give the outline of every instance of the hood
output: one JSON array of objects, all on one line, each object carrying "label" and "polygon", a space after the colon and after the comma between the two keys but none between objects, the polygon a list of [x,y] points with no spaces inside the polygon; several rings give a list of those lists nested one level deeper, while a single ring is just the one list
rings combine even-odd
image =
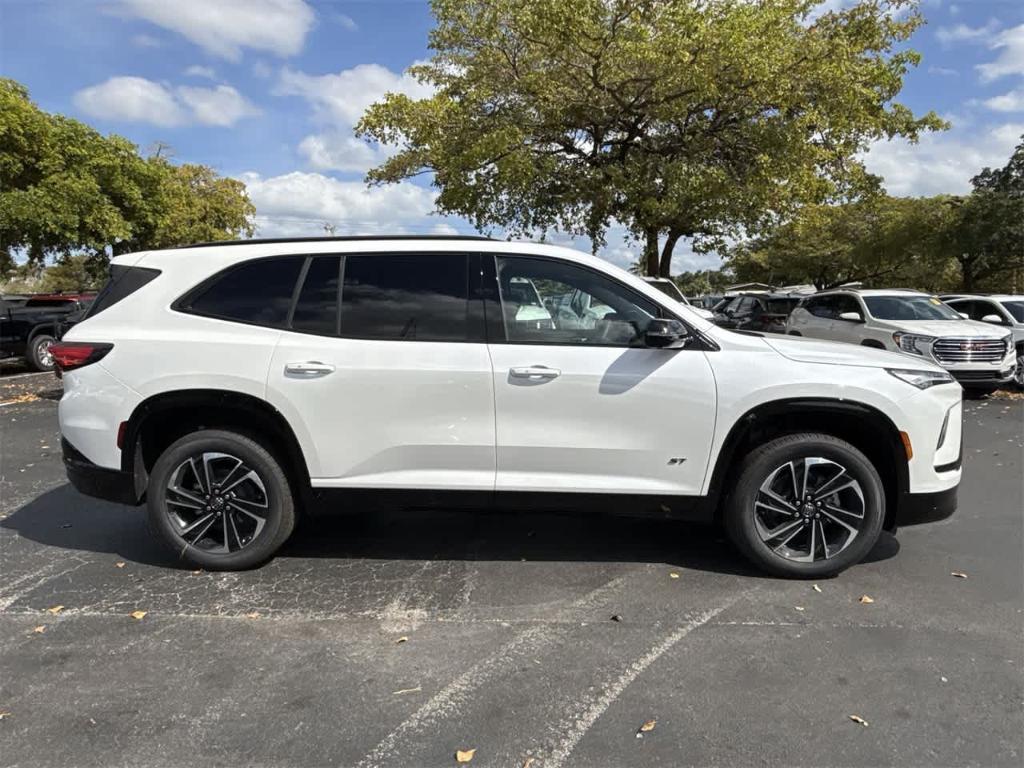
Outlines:
[{"label": "hood", "polygon": [[925,359],[912,359],[907,355],[846,343],[814,340],[801,337],[764,336],[764,341],[782,356],[797,362],[880,368],[927,370],[944,370]]},{"label": "hood", "polygon": [[894,331],[899,331],[937,337],[955,337],[1000,339],[1006,336],[1008,329],[998,327],[979,321],[968,320],[892,321],[887,320],[877,322]]}]

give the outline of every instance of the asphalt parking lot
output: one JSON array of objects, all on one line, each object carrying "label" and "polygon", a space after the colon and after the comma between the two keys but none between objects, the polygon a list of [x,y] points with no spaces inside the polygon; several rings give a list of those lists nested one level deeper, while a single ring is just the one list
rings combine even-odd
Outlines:
[{"label": "asphalt parking lot", "polygon": [[253,573],[218,574],[186,570],[157,547],[140,511],[81,497],[66,484],[60,462],[53,380],[27,378],[0,382],[0,560],[0,761],[1,765],[455,766],[455,751],[475,749],[472,766],[879,766],[1020,766],[1024,755],[1024,401],[996,399],[968,403],[965,416],[965,472],[959,513],[949,521],[885,536],[867,562],[818,585],[760,577],[749,571],[715,531],[662,521],[542,515],[352,514],[302,527],[281,557]]}]

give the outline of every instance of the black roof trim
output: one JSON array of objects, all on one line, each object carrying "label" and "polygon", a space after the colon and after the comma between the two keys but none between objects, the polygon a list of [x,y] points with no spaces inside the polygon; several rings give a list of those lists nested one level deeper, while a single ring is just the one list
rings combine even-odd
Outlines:
[{"label": "black roof trim", "polygon": [[258,238],[242,240],[233,240],[204,242],[172,247],[171,250],[192,248],[243,245],[299,243],[320,242],[379,241],[427,240],[447,241],[452,240],[481,241],[493,241],[490,237],[479,235],[416,235],[405,234],[401,235],[366,235],[344,236],[318,236],[283,238]]}]

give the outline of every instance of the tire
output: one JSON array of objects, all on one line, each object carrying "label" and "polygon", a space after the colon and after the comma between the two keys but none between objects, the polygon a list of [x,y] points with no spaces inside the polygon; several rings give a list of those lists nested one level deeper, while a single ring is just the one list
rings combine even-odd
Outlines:
[{"label": "tire", "polygon": [[1024,389],[1024,347],[1017,349],[1016,365],[1017,365],[1014,376],[1014,381],[1019,389]]},{"label": "tire", "polygon": [[55,366],[52,357],[49,352],[49,346],[56,341],[52,335],[44,333],[39,333],[32,337],[29,342],[26,352],[26,360],[30,368],[36,371],[45,372],[53,371]]},{"label": "tire", "polygon": [[[849,443],[827,434],[803,433],[780,437],[751,452],[743,459],[737,481],[725,507],[724,521],[729,537],[744,556],[759,568],[774,575],[791,578],[821,578],[835,575],[863,559],[875,545],[881,533],[885,516],[885,492],[880,476],[868,458]],[[816,488],[826,494],[807,503],[804,488],[814,496]],[[799,493],[803,498],[799,504],[788,503]],[[823,535],[827,546],[820,546]],[[775,495],[768,497],[763,488]],[[856,485],[846,486],[847,480]]]},{"label": "tire", "polygon": [[157,460],[150,475],[147,493],[148,516],[151,527],[176,555],[186,562],[207,570],[243,570],[265,563],[287,541],[295,526],[295,505],[289,481],[279,461],[258,442],[247,436],[231,431],[203,430],[176,440]]}]

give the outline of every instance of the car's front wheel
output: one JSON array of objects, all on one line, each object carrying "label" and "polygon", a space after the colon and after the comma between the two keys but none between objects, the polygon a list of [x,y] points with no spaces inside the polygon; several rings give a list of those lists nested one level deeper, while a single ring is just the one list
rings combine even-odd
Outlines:
[{"label": "car's front wheel", "polygon": [[819,578],[833,575],[862,560],[874,546],[880,536],[885,515],[885,493],[879,474],[868,458],[853,445],[827,434],[806,433],[783,436],[747,454],[725,510],[725,522],[730,538],[742,553],[759,567],[775,575],[800,578]]},{"label": "car's front wheel", "polygon": [[295,525],[295,507],[289,481],[278,460],[260,444],[246,435],[223,430],[203,430],[176,440],[157,460],[150,475],[147,492],[149,520],[153,528],[178,556],[190,563],[209,570],[241,570],[259,565],[271,557],[289,537]]}]

